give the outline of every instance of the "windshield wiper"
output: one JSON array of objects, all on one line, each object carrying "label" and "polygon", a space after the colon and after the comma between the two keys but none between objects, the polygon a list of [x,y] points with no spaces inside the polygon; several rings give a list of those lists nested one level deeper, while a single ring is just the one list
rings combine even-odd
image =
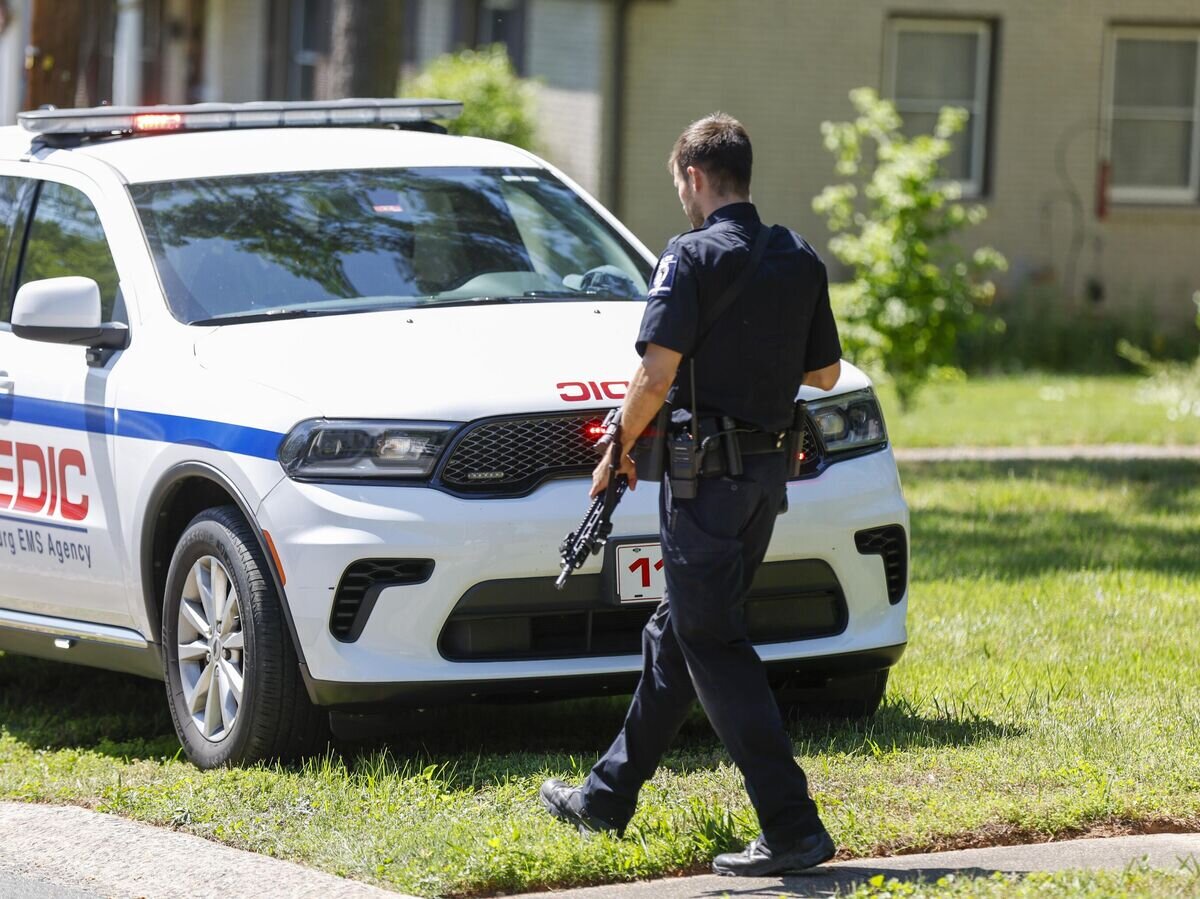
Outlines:
[{"label": "windshield wiper", "polygon": [[632,298],[614,295],[594,293],[583,293],[575,291],[531,290],[521,294],[505,295],[486,295],[453,299],[435,300],[424,305],[435,306],[493,304],[513,304],[530,301],[562,299],[584,301],[605,301],[616,300],[625,301]]},{"label": "windshield wiper", "polygon": [[270,321],[311,317],[352,314],[376,311],[394,311],[398,309],[411,308],[411,303],[395,305],[361,305],[342,307],[321,308],[317,309],[285,307],[252,312],[226,314],[190,322],[191,325],[204,326]]}]

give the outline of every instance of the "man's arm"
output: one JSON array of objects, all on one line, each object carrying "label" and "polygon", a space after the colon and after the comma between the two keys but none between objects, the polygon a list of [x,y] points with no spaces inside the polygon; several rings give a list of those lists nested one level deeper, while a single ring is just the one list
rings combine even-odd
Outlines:
[{"label": "man's arm", "polygon": [[828,366],[812,371],[806,372],[801,383],[806,386],[813,386],[826,391],[832,389],[836,384],[840,376],[840,360]]},{"label": "man's arm", "polygon": [[[640,364],[634,375],[622,406],[621,421],[622,445],[619,449],[621,455],[618,473],[627,475],[631,489],[635,488],[637,481],[635,467],[630,455],[637,439],[654,419],[665,400],[674,381],[683,354],[649,342]],[[608,485],[610,454],[619,450],[614,444],[593,472],[592,496],[598,495]]]}]

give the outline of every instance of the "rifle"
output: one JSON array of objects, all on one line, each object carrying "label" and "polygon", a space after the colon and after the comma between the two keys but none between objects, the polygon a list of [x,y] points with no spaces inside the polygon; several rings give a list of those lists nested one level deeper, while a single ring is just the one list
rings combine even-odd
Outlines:
[{"label": "rifle", "polygon": [[628,486],[627,476],[617,474],[620,457],[620,409],[612,409],[604,420],[605,433],[596,444],[606,452],[609,445],[615,443],[619,451],[612,454],[609,465],[609,478],[605,490],[593,500],[580,525],[566,536],[560,545],[561,572],[554,585],[561,591],[572,571],[582,566],[588,557],[599,552],[606,543],[613,527],[611,516]]}]

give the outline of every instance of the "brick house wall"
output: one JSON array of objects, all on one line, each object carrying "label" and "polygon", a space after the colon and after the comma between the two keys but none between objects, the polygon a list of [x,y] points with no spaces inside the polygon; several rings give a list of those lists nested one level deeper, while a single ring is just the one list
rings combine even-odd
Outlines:
[{"label": "brick house wall", "polygon": [[[1096,197],[1102,143],[1099,130],[1107,77],[1106,41],[1114,23],[1161,24],[1194,29],[1200,26],[1200,9],[1195,0],[1141,0],[1134,6],[1121,0],[860,0],[761,0],[733,5],[721,0],[661,0],[630,5],[620,184],[616,200],[622,218],[653,248],[687,226],[663,163],[674,139],[687,123],[718,108],[743,120],[756,144],[754,199],[768,220],[785,223],[806,234],[826,257],[828,230],[810,200],[835,178],[831,156],[822,145],[820,122],[850,118],[849,90],[859,86],[885,87],[885,36],[893,16],[974,17],[991,22],[995,32],[987,187],[981,199],[990,215],[977,232],[979,241],[993,244],[1010,258],[1009,288],[1075,271],[1073,288],[1064,292],[1079,296],[1090,277],[1103,286],[1105,308],[1121,309],[1148,304],[1163,317],[1188,322],[1196,312],[1189,298],[1200,286],[1200,204],[1111,203],[1105,220],[1097,218]],[[1083,208],[1080,222],[1072,213],[1071,189]],[[1061,152],[1069,185],[1056,169]]]}]

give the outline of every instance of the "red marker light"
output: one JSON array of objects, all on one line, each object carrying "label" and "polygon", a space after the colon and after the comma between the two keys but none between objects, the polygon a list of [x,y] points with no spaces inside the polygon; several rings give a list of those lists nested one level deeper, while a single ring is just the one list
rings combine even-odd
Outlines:
[{"label": "red marker light", "polygon": [[133,120],[133,131],[161,131],[176,130],[182,127],[183,119],[181,114],[175,113],[146,113],[134,115]]},{"label": "red marker light", "polygon": [[603,422],[597,421],[587,423],[584,427],[584,437],[593,442],[597,442],[605,435],[606,429]]},{"label": "red marker light", "polygon": [[804,461],[806,457],[806,453],[802,451],[797,453],[797,461]]}]

